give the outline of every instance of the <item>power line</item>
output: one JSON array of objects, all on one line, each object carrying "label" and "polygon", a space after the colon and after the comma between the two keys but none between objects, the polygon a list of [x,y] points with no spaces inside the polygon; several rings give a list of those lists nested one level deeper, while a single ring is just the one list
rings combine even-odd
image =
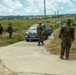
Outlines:
[{"label": "power line", "polygon": [[[28,5],[21,0],[18,0],[26,7],[30,7]],[[30,8],[33,10],[35,9]]]},{"label": "power line", "polygon": [[23,5],[28,7],[27,3],[26,5],[22,0],[19,0]]},{"label": "power line", "polygon": [[[12,9],[12,8],[2,2],[4,6],[8,8],[8,9]],[[12,13],[17,13],[15,11]]]}]

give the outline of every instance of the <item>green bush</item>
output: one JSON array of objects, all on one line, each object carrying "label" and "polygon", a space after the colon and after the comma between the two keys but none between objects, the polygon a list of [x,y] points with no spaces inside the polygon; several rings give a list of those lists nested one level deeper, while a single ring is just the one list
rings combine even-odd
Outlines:
[{"label": "green bush", "polygon": [[76,26],[76,23],[72,23],[72,26]]}]

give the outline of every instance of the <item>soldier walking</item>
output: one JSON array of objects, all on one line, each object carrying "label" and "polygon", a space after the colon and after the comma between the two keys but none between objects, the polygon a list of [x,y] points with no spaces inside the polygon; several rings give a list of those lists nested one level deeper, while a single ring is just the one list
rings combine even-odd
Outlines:
[{"label": "soldier walking", "polygon": [[41,24],[43,23],[39,22],[39,25],[37,27],[37,34],[39,38],[38,45],[39,47],[41,42],[43,46],[44,45],[43,41],[43,37],[42,33],[43,29]]},{"label": "soldier walking", "polygon": [[7,30],[9,34],[9,38],[12,38],[13,28],[11,23],[10,23],[7,29]]},{"label": "soldier walking", "polygon": [[65,54],[65,59],[69,59],[69,54],[71,46],[71,44],[74,40],[74,31],[75,33],[74,29],[75,30],[71,25],[71,20],[69,19],[67,19],[66,25],[62,26],[60,30],[59,37],[61,40],[61,51],[60,58],[63,59],[64,59],[64,52]]}]

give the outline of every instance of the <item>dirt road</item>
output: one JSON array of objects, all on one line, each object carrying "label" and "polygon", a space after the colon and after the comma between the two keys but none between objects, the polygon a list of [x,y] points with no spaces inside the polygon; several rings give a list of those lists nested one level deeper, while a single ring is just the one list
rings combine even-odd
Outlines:
[{"label": "dirt road", "polygon": [[[31,50],[36,48],[37,50],[38,46],[37,47],[38,42],[36,41],[27,42],[25,41],[21,41],[23,42],[19,42],[15,44],[8,46],[7,46],[7,49],[9,49],[9,47],[12,47],[13,49],[19,47],[17,48],[21,47],[19,48],[26,47],[28,48],[26,49],[32,48],[31,49]],[[0,59],[0,75],[15,75],[13,71],[12,71],[8,68],[5,66],[4,61],[1,61]],[[48,43],[50,41],[50,37],[49,39],[44,41],[46,43]],[[6,48],[5,46],[5,48],[0,48],[0,50],[4,50],[4,52],[1,53],[3,53],[6,51],[4,49]],[[8,56],[4,57],[5,58]],[[53,37],[52,36],[52,38],[53,38]],[[27,50],[27,51],[28,51],[29,50]],[[36,56],[36,53],[35,54]],[[9,55],[9,57],[10,57],[10,56]]]}]

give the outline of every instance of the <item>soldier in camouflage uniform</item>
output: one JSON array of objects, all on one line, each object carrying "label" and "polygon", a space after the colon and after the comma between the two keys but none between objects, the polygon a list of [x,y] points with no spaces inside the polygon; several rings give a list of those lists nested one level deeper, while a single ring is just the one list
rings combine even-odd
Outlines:
[{"label": "soldier in camouflage uniform", "polygon": [[37,34],[39,38],[38,45],[39,47],[41,42],[43,46],[44,43],[43,42],[43,37],[42,33],[43,29],[41,24],[43,23],[39,22],[39,25],[37,27]]},{"label": "soldier in camouflage uniform", "polygon": [[0,35],[2,35],[3,29],[3,27],[0,23]]},{"label": "soldier in camouflage uniform", "polygon": [[67,21],[66,25],[62,26],[60,30],[59,38],[61,39],[61,53],[60,58],[63,59],[64,57],[64,52],[65,54],[66,59],[69,59],[69,54],[71,46],[71,44],[74,40],[74,31],[75,33],[74,29],[75,30],[71,25],[71,20],[69,19],[67,19]]},{"label": "soldier in camouflage uniform", "polygon": [[9,34],[9,39],[12,38],[13,28],[11,23],[10,23],[7,29],[7,30]]}]

